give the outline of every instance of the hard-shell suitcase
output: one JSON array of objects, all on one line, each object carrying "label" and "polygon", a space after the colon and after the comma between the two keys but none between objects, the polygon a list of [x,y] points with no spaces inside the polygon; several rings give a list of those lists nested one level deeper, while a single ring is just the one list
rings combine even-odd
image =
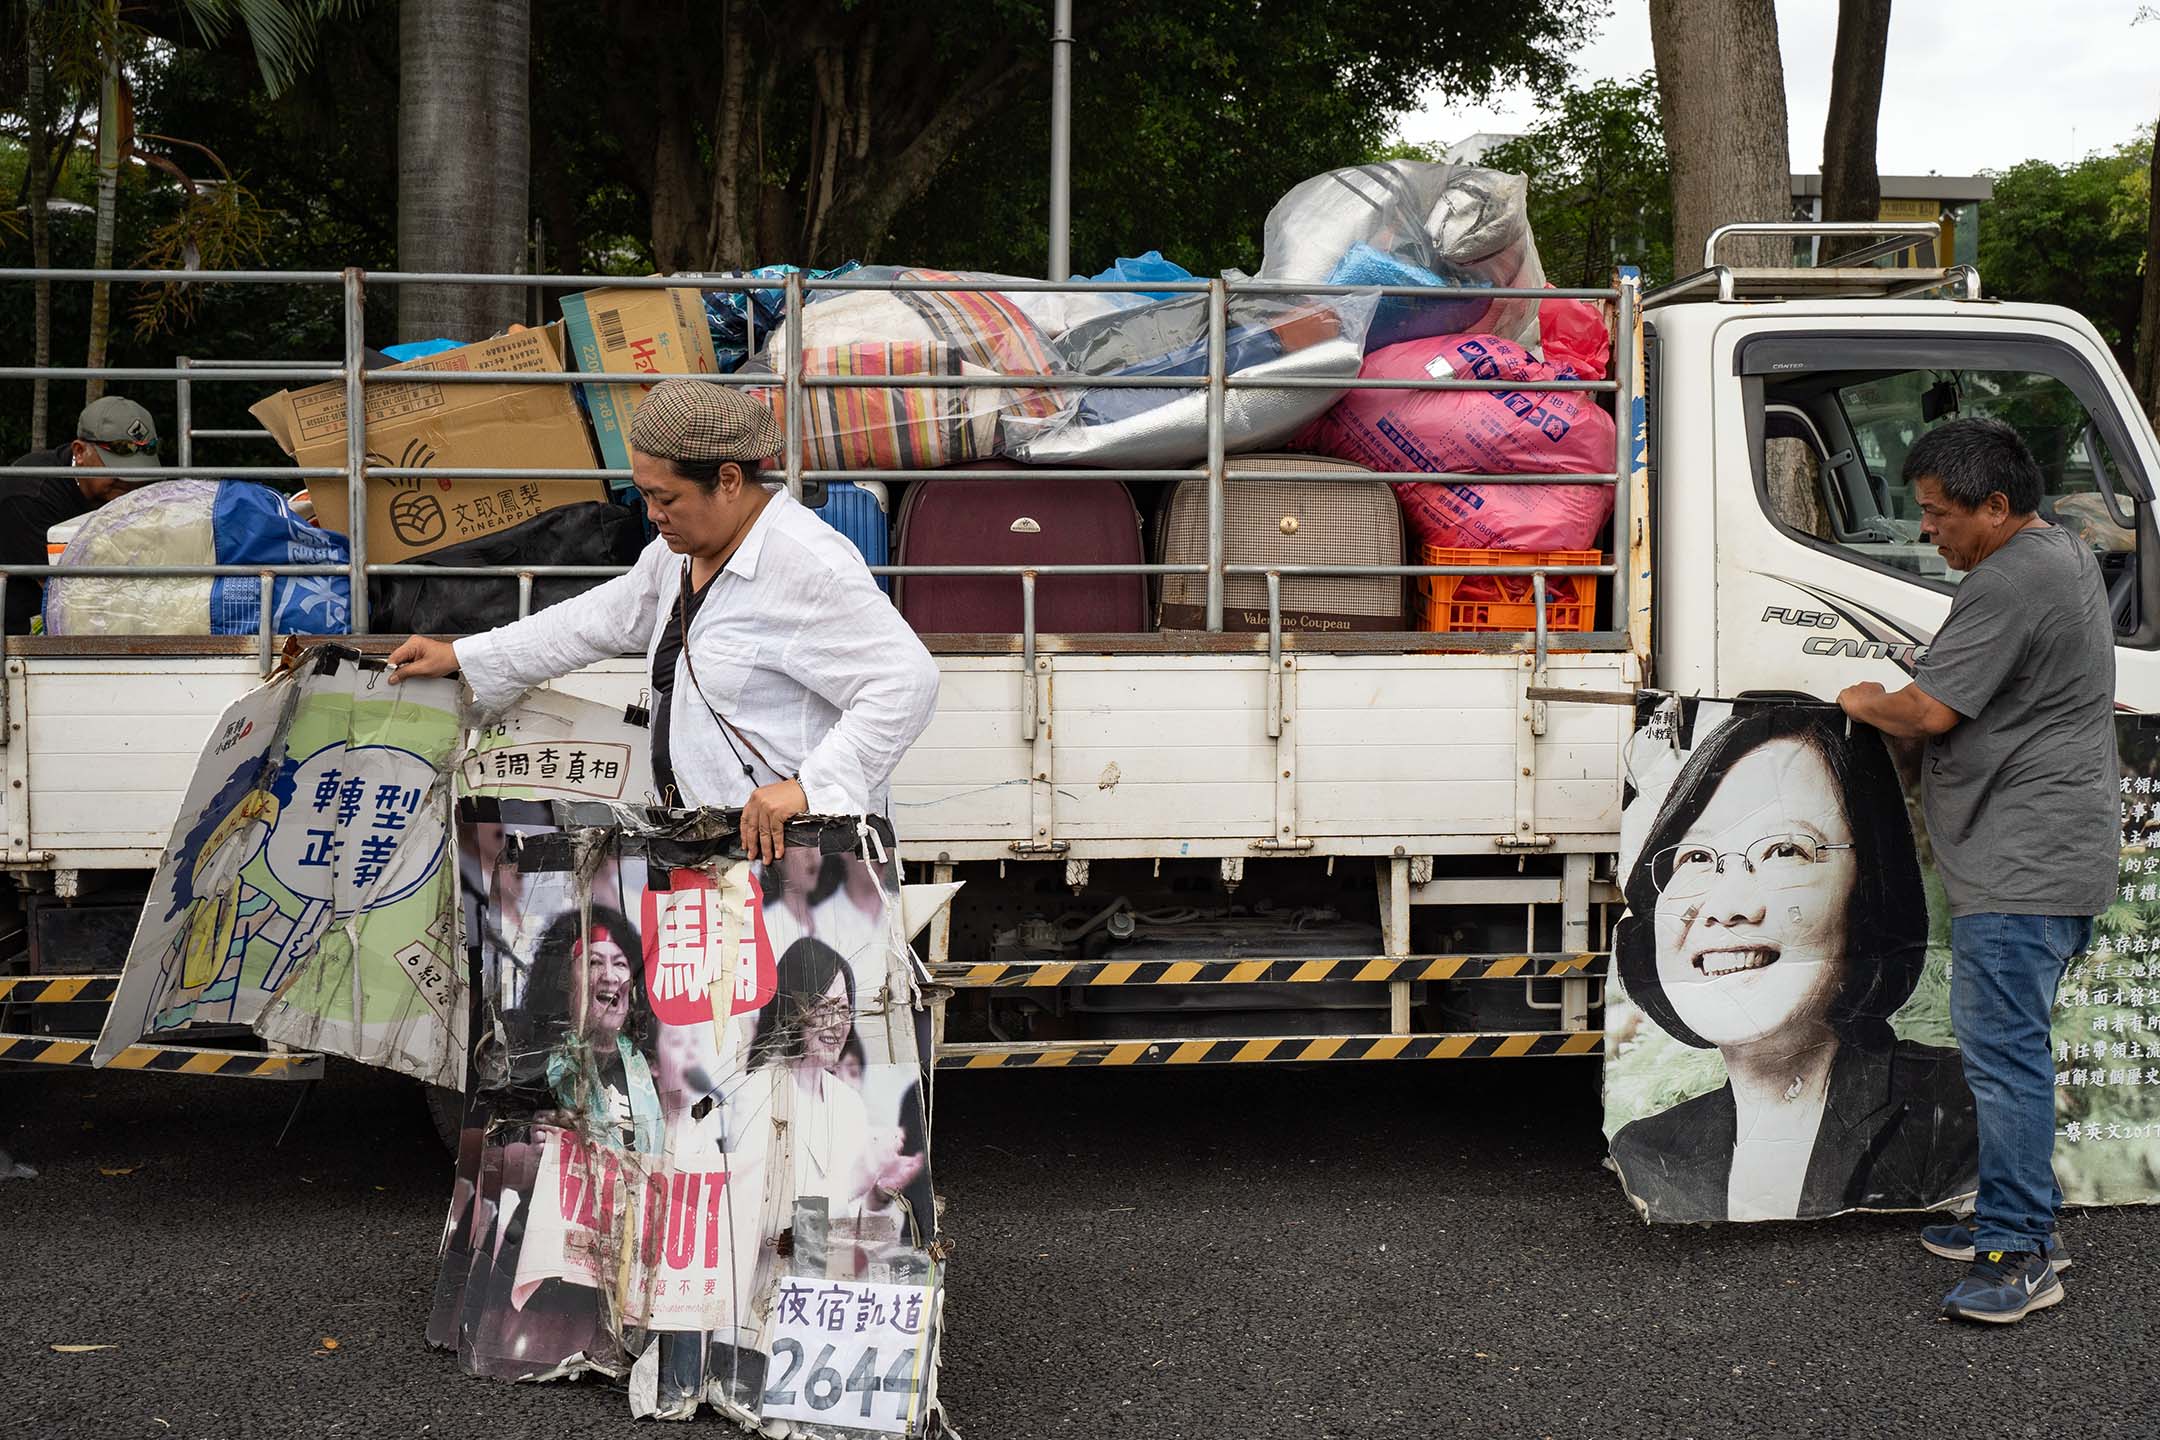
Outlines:
[{"label": "hard-shell suitcase", "polygon": [[[1373,482],[1233,480],[1225,484],[1223,551],[1225,564],[1403,565],[1404,545],[1400,511],[1390,484],[1378,477]],[[1281,582],[1282,625],[1286,631],[1308,633],[1391,631],[1405,628],[1404,586],[1400,577],[1284,576]],[[1207,492],[1204,480],[1178,482],[1165,502],[1158,549],[1165,564],[1204,562],[1207,556]],[[1199,629],[1205,625],[1206,576],[1188,574],[1163,576],[1159,619],[1163,629]],[[1226,576],[1223,624],[1226,631],[1265,631],[1269,621],[1265,575]],[[1363,467],[1328,458],[1302,455],[1237,455],[1227,461],[1232,469],[1362,472]]]},{"label": "hard-shell suitcase", "polygon": [[[812,508],[818,516],[850,540],[869,566],[890,564],[890,530],[888,495],[884,484],[873,481],[860,482],[834,481],[826,483],[824,503]],[[891,577],[880,575],[875,578],[881,589],[891,594]]]},{"label": "hard-shell suitcase", "polygon": [[[900,505],[896,540],[901,565],[1050,565],[1144,563],[1140,518],[1127,488],[1117,480],[1042,481],[963,478],[947,473],[911,483]],[[1018,633],[1023,627],[1022,583],[1017,576],[900,576],[894,595],[902,614],[919,633]],[[1046,575],[1036,581],[1036,630],[1040,633],[1130,633],[1148,630],[1147,581],[1143,574],[1088,576]]]}]

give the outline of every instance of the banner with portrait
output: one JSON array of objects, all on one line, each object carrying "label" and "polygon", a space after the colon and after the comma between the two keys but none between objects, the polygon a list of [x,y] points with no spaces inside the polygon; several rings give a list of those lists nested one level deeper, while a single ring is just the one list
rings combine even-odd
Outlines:
[{"label": "banner with portrait", "polygon": [[[928,1164],[930,1044],[920,968],[906,945],[892,835],[881,822],[799,817],[776,863],[743,859],[732,812],[657,810],[536,791],[543,750],[566,770],[572,750],[607,757],[606,717],[562,712],[574,734],[486,738],[464,764],[458,826],[468,959],[475,981],[473,1080],[429,1337],[475,1374],[538,1380],[595,1371],[627,1379],[634,1414],[681,1419],[709,1406],[750,1427],[784,1419],[797,1435],[924,1434],[932,1425],[942,1274]],[[524,756],[523,772],[495,757]]]},{"label": "banner with portrait", "polygon": [[[1920,804],[1917,749],[1850,722],[1834,705],[1644,696],[1630,748],[1618,872],[1626,908],[1615,930],[1606,1010],[1605,1121],[1613,1165],[1631,1202],[1650,1221],[1809,1219],[1856,1210],[1968,1209],[1977,1186],[1978,1126],[1950,1018],[1950,920]],[[2160,734],[2141,716],[2118,718],[2123,771],[2121,899],[2097,920],[2092,951],[2070,963],[2056,1006],[2057,1174],[2068,1204],[2148,1203],[2160,1197],[2160,848]]]}]

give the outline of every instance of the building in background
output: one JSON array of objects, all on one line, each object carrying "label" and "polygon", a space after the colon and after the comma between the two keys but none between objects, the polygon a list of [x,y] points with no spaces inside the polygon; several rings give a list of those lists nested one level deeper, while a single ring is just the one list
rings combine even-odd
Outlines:
[{"label": "building in background", "polygon": [[[1940,235],[1934,255],[1909,251],[1899,262],[1908,265],[1977,264],[1980,206],[1992,198],[1993,180],[1985,176],[1906,176],[1884,175],[1880,177],[1881,203],[1877,218],[1886,221],[1927,221],[1939,224]],[[1805,221],[1822,219],[1822,185],[1819,173],[1793,176],[1794,218]],[[1825,255],[1821,240],[1806,241],[1802,257],[1812,264],[1835,256],[1834,250]]]}]

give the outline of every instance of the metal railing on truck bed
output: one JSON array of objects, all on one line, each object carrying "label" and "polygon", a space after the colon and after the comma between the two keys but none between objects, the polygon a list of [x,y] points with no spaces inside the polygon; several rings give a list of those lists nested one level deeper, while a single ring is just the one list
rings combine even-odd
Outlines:
[{"label": "metal railing on truck bed", "polygon": [[[806,389],[1011,389],[1016,380],[1039,389],[1203,390],[1206,394],[1206,459],[1200,466],[1147,469],[971,466],[969,479],[1205,481],[1206,561],[1117,565],[876,565],[884,576],[1008,576],[1023,587],[1023,625],[1017,640],[1024,655],[1036,650],[1033,597],[1036,577],[1067,575],[1205,576],[1205,632],[1222,633],[1226,581],[1237,576],[1268,577],[1269,649],[1282,648],[1281,577],[1528,576],[1532,582],[1535,628],[1487,639],[1408,632],[1392,644],[1354,647],[1417,650],[1532,646],[1541,658],[1548,646],[1546,590],[1551,576],[1610,581],[1609,626],[1571,641],[1585,648],[1623,647],[1633,615],[1630,564],[1422,565],[1235,564],[1224,561],[1225,486],[1244,481],[1313,483],[1429,481],[1457,485],[1565,484],[1612,486],[1615,562],[1625,560],[1634,523],[1630,479],[1641,435],[1634,349],[1640,290],[1632,271],[1600,289],[1479,289],[1480,299],[1593,300],[1614,306],[1611,378],[1590,380],[1382,379],[1247,376],[1228,372],[1228,302],[1232,296],[1446,299],[1457,292],[1429,287],[1366,287],[1255,280],[1076,282],[1001,280],[991,293],[1195,294],[1207,300],[1207,350],[1205,375],[966,374],[962,375],[804,375],[801,312],[807,294],[848,291],[985,293],[981,283],[967,280],[807,278],[637,277],[346,271],[192,271],[186,283],[336,286],[342,298],[343,359],[330,363],[184,360],[170,367],[0,366],[0,380],[106,380],[175,385],[180,449],[172,477],[281,481],[344,480],[351,559],[346,565],[147,565],[123,567],[0,566],[0,604],[11,581],[52,576],[251,577],[264,580],[257,649],[267,672],[272,652],[272,579],[293,576],[345,576],[350,588],[350,634],[371,635],[367,581],[374,576],[495,577],[518,584],[520,615],[528,611],[535,579],[614,576],[621,567],[504,564],[454,567],[370,562],[366,555],[370,481],[591,479],[625,481],[630,472],[615,468],[394,466],[370,461],[365,427],[347,426],[344,465],[196,465],[194,440],[269,439],[268,431],[193,428],[193,385],[338,380],[345,388],[345,413],[366,415],[365,386],[408,384],[650,384],[670,379],[784,391],[782,478],[793,496],[829,481],[917,481],[935,470],[812,467],[805,464],[802,398]],[[557,291],[608,289],[785,290],[784,344],[794,359],[781,378],[762,371],[719,374],[394,370],[365,365],[364,302],[368,284],[484,284]],[[1224,449],[1228,394],[1234,389],[1541,391],[1613,394],[1617,436],[1611,471],[1494,475],[1465,472],[1388,472],[1383,476],[1331,469],[1241,470]],[[58,282],[173,283],[171,271],[0,269],[0,285]],[[17,476],[72,476],[72,467],[18,467]]]},{"label": "metal railing on truck bed", "polygon": [[[1547,581],[1570,576],[1594,591],[1604,582],[1603,627],[1567,636],[1563,648],[1644,653],[1647,635],[1639,285],[1631,270],[1606,289],[1480,289],[1481,299],[1592,300],[1612,307],[1612,378],[1585,380],[1278,378],[1229,371],[1229,300],[1239,296],[1446,299],[1457,292],[1419,287],[1361,287],[1247,280],[1110,283],[999,280],[993,291],[1204,296],[1208,339],[1204,374],[1103,376],[1071,374],[805,375],[801,315],[809,294],[857,291],[983,291],[978,281],[575,276],[382,273],[344,272],[194,272],[188,283],[335,287],[342,301],[343,355],[338,363],[179,358],[171,367],[0,366],[0,380],[104,380],[175,385],[177,457],[168,475],[275,482],[345,481],[350,562],[340,565],[0,566],[0,604],[9,585],[60,574],[259,578],[263,585],[254,649],[265,674],[275,662],[273,581],[282,576],[344,576],[350,588],[351,634],[370,636],[368,580],[400,576],[495,578],[517,586],[519,615],[529,613],[536,579],[610,577],[621,567],[499,564],[452,568],[368,559],[368,487],[408,480],[627,479],[621,468],[393,466],[369,458],[366,427],[347,424],[342,465],[201,465],[195,442],[270,442],[268,430],[195,427],[195,385],[341,383],[346,416],[365,415],[368,385],[624,385],[676,379],[782,390],[784,447],[777,476],[797,498],[829,481],[920,481],[936,470],[814,467],[806,462],[805,391],[825,388],[1204,391],[1206,444],[1201,464],[1163,468],[970,466],[971,480],[1205,482],[1205,559],[1186,563],[872,565],[883,576],[1004,576],[1019,584],[1022,621],[1017,635],[932,638],[934,650],[1019,651],[1023,676],[1037,668],[1036,584],[1041,577],[1129,575],[1205,577],[1204,629],[1160,636],[1164,651],[1259,650],[1259,634],[1225,635],[1225,594],[1233,577],[1265,580],[1270,697],[1287,671],[1285,652],[1515,650],[1531,655],[1529,700],[1537,700],[1549,649]],[[1237,960],[1028,965],[950,961],[948,920],[934,926],[929,947],[940,984],[986,997],[1124,987],[1346,986],[1383,997],[1385,1032],[939,1045],[940,1066],[1123,1065],[1588,1054],[1599,1048],[1590,995],[1602,960],[1589,916],[1610,898],[1594,886],[1588,854],[1565,855],[1564,875],[1493,881],[1434,880],[1431,860],[1400,849],[1380,862],[1380,953],[1246,957]],[[369,284],[482,284],[559,292],[587,289],[784,290],[785,375],[387,370],[365,364],[364,302]],[[1377,480],[1474,485],[1557,484],[1613,486],[1612,553],[1602,564],[1252,564],[1225,560],[1226,487],[1250,481],[1326,484]],[[1242,467],[1225,445],[1231,390],[1576,391],[1613,398],[1617,435],[1610,469],[1595,473],[1485,474]],[[1285,578],[1528,576],[1534,610],[1530,629],[1495,633],[1285,634],[1281,591]],[[1411,1023],[1412,987],[1460,981],[1561,986],[1553,1031],[1498,1027],[1416,1034]],[[1441,903],[1465,884],[1487,901],[1526,906],[1524,953],[1413,954],[1408,933],[1411,905]],[[292,1078],[320,1073],[317,1059],[145,1045],[128,1053],[141,1068]],[[0,979],[0,1010],[94,1000],[110,975]],[[84,1064],[86,1045],[0,1030],[0,1061]],[[0,285],[55,282],[171,283],[169,272],[0,269]],[[1539,906],[1561,913],[1560,948],[1534,954]],[[156,643],[158,654],[231,653],[227,644],[181,638]],[[1043,726],[1034,686],[1022,685],[1023,729]],[[11,645],[19,655],[70,654],[68,640]],[[1066,647],[1129,645],[1135,637],[1061,637]],[[44,467],[14,473],[71,476],[70,467]]]}]

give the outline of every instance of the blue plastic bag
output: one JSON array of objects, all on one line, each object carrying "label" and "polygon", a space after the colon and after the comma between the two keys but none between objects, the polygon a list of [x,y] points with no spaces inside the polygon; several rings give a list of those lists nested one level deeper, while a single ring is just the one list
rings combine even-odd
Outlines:
[{"label": "blue plastic bag", "polygon": [[[1477,332],[1492,305],[1490,298],[1470,294],[1454,299],[1391,296],[1381,297],[1364,344],[1367,353],[1405,340]],[[1439,272],[1360,242],[1348,250],[1325,281],[1332,285],[1416,286],[1458,290],[1490,289],[1490,282],[1441,260]]]},{"label": "blue plastic bag", "polygon": [[[221,482],[211,515],[217,564],[288,565],[349,564],[350,553],[348,537],[312,526],[293,511],[285,497],[271,487],[251,482]],[[273,626],[280,632],[319,635],[347,633],[350,623],[350,584],[345,576],[279,576],[273,578]],[[210,601],[210,634],[254,634],[260,626],[261,578],[219,575],[213,582]]]},{"label": "blue plastic bag", "polygon": [[[1101,282],[1146,282],[1185,281],[1197,278],[1183,267],[1167,259],[1157,250],[1150,250],[1138,257],[1121,257],[1110,267],[1091,277],[1071,276],[1073,280],[1090,279]],[[1169,299],[1182,292],[1132,292],[1128,298],[1137,301],[1145,301]]]},{"label": "blue plastic bag", "polygon": [[428,356],[459,348],[464,342],[446,339],[409,342],[383,347],[382,353],[398,363]]},{"label": "blue plastic bag", "polygon": [[[750,354],[753,322],[758,346],[784,323],[786,289],[776,286],[751,290],[712,290],[703,292],[707,320],[720,372],[732,372],[740,368]],[[860,262],[850,261],[829,270],[804,270],[792,264],[773,264],[742,272],[725,272],[723,276],[698,278],[766,278],[783,281],[788,274],[800,273],[807,279],[839,278],[862,268]]]}]

